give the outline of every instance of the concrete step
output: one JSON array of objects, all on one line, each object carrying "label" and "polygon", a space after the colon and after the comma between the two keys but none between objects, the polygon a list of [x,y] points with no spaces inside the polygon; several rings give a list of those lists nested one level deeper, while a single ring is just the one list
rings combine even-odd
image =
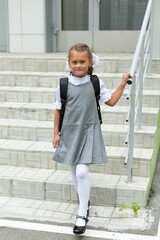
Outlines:
[{"label": "concrete step", "polygon": [[[15,228],[15,225],[18,229],[24,223],[23,228],[30,226],[33,230],[37,230],[41,231],[43,226],[44,231],[48,231],[52,232],[49,238],[47,236],[46,240],[53,239],[68,239],[72,240],[79,239],[91,240],[110,239],[133,239],[133,235],[128,238],[128,233],[124,238],[124,233],[121,233],[121,237],[115,238],[120,233],[115,233],[115,231],[125,231],[130,230],[135,231],[139,230],[141,231],[148,230],[149,223],[150,223],[148,219],[152,217],[148,213],[148,209],[141,208],[135,218],[134,213],[130,206],[122,212],[119,212],[120,207],[108,206],[99,206],[95,205],[91,202],[89,214],[89,221],[87,224],[87,229],[93,229],[95,230],[86,231],[87,235],[81,237],[73,236],[73,226],[75,225],[76,217],[78,210],[79,206],[78,202],[74,203],[55,201],[39,200],[26,198],[22,198],[6,196],[0,196],[1,221],[0,219],[1,228],[10,226]],[[31,239],[35,239],[35,235],[29,235]],[[147,238],[143,238],[143,240],[151,240],[151,237]],[[3,240],[5,236],[2,232],[1,236]],[[61,232],[58,237],[56,233],[57,231]],[[40,239],[45,239],[44,234]],[[42,224],[35,223],[40,221]],[[12,221],[6,219],[11,219],[15,221]],[[65,230],[67,225],[67,232]],[[47,221],[50,225],[46,224]],[[15,220],[19,219],[19,221]],[[100,231],[103,229],[104,231]],[[70,232],[70,236],[68,235]],[[26,222],[25,224],[24,219]],[[68,236],[67,238],[66,233]]]},{"label": "concrete step", "polygon": [[3,86],[5,87],[0,87],[0,101],[3,102],[22,102],[29,103],[27,102],[38,103],[54,103],[55,101],[55,93],[56,89],[54,88],[42,88],[24,87],[9,87]]},{"label": "concrete step", "polygon": [[2,102],[4,103],[0,103],[0,118],[4,118],[9,119],[11,118],[16,119],[37,120],[42,121],[46,121],[50,120],[50,121],[54,119],[54,114],[55,108],[53,104],[32,103],[27,103],[9,102]]},{"label": "concrete step", "polygon": [[14,86],[33,87],[40,87],[55,88],[58,86],[59,80],[60,78],[68,76],[68,72],[27,72],[9,71],[0,72],[0,86]]},{"label": "concrete step", "polygon": [[[0,164],[4,165],[35,168],[41,168],[59,170],[67,170],[68,166],[63,164],[59,164],[52,160],[55,150],[53,147],[52,142],[25,141],[19,140],[12,140],[0,139],[0,152],[1,150],[0,159]],[[120,147],[106,146],[106,150],[108,158],[108,162],[104,164],[96,165],[90,165],[90,171],[100,173],[107,174],[128,175],[128,166],[124,165],[127,149],[126,147]],[[134,148],[133,163],[133,176],[150,177],[150,166],[153,153],[153,149],[139,148]]]},{"label": "concrete step", "polygon": [[[10,54],[2,55],[0,58],[0,71],[25,71],[56,72],[60,72],[65,71],[66,60],[67,58],[67,53],[54,53],[50,54]],[[133,54],[125,54],[120,56],[111,54],[107,55],[108,54],[97,54],[100,58],[100,64],[98,68],[96,68],[96,71],[103,72],[127,72],[130,67]]]},{"label": "concrete step", "polygon": [[[110,107],[104,104],[100,106],[102,107],[101,108],[103,123],[106,124],[125,124],[128,112],[128,106],[118,106]],[[157,120],[159,109],[160,108],[143,107],[142,110],[142,125],[145,126],[156,126],[157,124]]]},{"label": "concrete step", "polygon": [[[0,118],[13,119],[17,119],[45,121],[53,121],[54,119],[55,106],[53,104],[33,103],[24,103],[10,102],[6,102],[4,103],[0,103]],[[114,106],[113,108],[106,106],[108,105],[103,104],[102,106],[101,104],[101,109],[103,121],[103,123],[108,124],[112,123],[113,124],[125,124],[126,119],[128,110],[128,106]],[[145,106],[142,110],[142,124],[147,126],[148,125],[153,126],[157,125],[157,118],[159,110],[159,108],[145,108]]]},{"label": "concrete step", "polygon": [[[60,78],[68,76],[68,72],[21,72],[9,71],[7,72],[3,71],[5,72],[0,72],[0,86],[11,86],[36,87],[55,88],[58,86],[59,80]],[[115,89],[121,82],[122,77],[123,73],[98,73],[98,77],[102,80],[109,89]],[[146,78],[144,84],[144,89],[155,90],[160,89],[160,75],[158,74],[152,74],[152,76],[146,76]]]},{"label": "concrete step", "polygon": [[[56,96],[56,88],[46,88],[26,87],[15,87],[1,86],[0,89],[0,102],[15,102],[36,103],[52,103],[54,104]],[[144,107],[159,107],[160,97],[160,90],[143,90],[143,98],[142,103]],[[116,105],[119,106],[125,106],[129,104],[129,102],[126,98],[128,94],[128,90],[126,89],[125,89],[122,96]],[[110,89],[107,90],[112,93],[114,92],[114,90]]]},{"label": "concrete step", "polygon": [[[126,125],[121,125],[103,124],[102,126],[102,130],[104,141],[106,146],[124,146],[124,144],[126,141],[126,136],[128,132],[128,126]],[[142,128],[140,129],[136,129],[135,127],[134,138],[134,147],[150,148],[154,148],[154,140],[157,127],[155,126],[142,126]]]},{"label": "concrete step", "polygon": [[[34,54],[8,54],[8,53],[0,55],[0,71],[36,71],[45,72],[60,72],[65,71],[65,66],[68,53],[64,52],[66,53]],[[99,67],[95,68],[95,72],[128,72],[130,68],[133,57],[133,53],[96,53],[99,57],[100,58],[100,62]],[[152,63],[152,67],[153,73],[160,73],[160,61],[158,60],[153,60]]]},{"label": "concrete step", "polygon": [[[1,136],[0,137],[3,139],[13,139],[31,141],[39,141],[52,142],[53,138],[53,122],[51,121],[36,121],[30,120],[12,119],[8,119],[6,122],[6,119],[0,119],[1,132]],[[106,146],[124,146],[125,144],[126,137],[128,130],[128,125],[126,125],[102,124],[102,129],[104,140]],[[154,126],[146,126],[139,129],[135,129],[135,138],[134,136],[135,142],[135,147],[154,148],[154,139],[156,131],[156,127]]]},{"label": "concrete step", "polygon": [[[47,169],[28,168],[8,166],[0,166],[0,193],[1,195],[34,199],[47,200],[65,202],[77,202],[77,195],[72,184],[71,175],[69,171],[63,171]],[[149,185],[149,178],[145,177],[133,177],[133,181],[128,183],[126,177],[127,176],[123,176],[106,174],[94,173],[90,173],[90,180],[91,188],[90,199],[93,204],[105,206],[106,205],[115,206],[125,201],[126,204],[130,204],[135,201],[141,207],[146,206],[146,197]]]}]

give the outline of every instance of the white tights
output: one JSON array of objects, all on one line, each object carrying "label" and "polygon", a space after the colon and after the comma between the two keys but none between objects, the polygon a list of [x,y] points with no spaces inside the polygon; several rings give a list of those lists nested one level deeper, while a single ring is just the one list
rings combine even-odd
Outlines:
[{"label": "white tights", "polygon": [[[75,188],[78,194],[79,200],[79,204],[80,202],[79,208],[78,215],[87,217],[86,216],[87,214],[89,195],[90,195],[90,189],[89,172],[89,165],[80,164],[78,165],[70,166],[72,176],[72,180]],[[83,226],[85,223],[85,221],[81,219],[77,219],[76,225],[79,226]]]}]

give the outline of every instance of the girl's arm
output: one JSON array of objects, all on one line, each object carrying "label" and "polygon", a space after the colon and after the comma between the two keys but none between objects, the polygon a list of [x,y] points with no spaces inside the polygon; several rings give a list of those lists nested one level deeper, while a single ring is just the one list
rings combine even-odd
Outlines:
[{"label": "girl's arm", "polygon": [[129,74],[131,73],[127,73],[123,74],[122,82],[121,83],[117,89],[112,95],[111,99],[104,103],[110,106],[113,106],[117,103],[121,96],[124,90],[126,84],[128,80],[128,78],[132,78],[133,77]]},{"label": "girl's arm", "polygon": [[54,123],[54,134],[53,143],[53,147],[56,148],[58,147],[60,138],[59,133],[59,128],[60,114],[60,110],[58,109],[57,108],[55,112]]}]

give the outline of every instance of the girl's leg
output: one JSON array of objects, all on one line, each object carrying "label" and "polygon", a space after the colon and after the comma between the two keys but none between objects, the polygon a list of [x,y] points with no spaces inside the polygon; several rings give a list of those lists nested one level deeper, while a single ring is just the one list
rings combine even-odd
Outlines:
[{"label": "girl's leg", "polygon": [[[79,164],[76,169],[76,177],[78,185],[78,191],[79,201],[80,203],[79,208],[78,215],[86,217],[88,208],[88,202],[90,193],[90,189],[89,172],[89,165]],[[85,221],[82,219],[77,219],[76,225],[79,226],[83,226],[85,225]]]},{"label": "girl's leg", "polygon": [[72,179],[76,192],[78,193],[78,184],[76,176],[76,171],[77,165],[72,165],[74,166],[70,166],[71,171]]}]

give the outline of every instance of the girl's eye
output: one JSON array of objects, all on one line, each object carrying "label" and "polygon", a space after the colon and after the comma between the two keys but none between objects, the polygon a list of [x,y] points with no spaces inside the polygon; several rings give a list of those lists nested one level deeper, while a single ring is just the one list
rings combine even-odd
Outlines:
[{"label": "girl's eye", "polygon": [[[78,63],[83,64],[86,62],[83,60],[82,60]],[[72,61],[72,64],[77,64],[77,61]]]}]

